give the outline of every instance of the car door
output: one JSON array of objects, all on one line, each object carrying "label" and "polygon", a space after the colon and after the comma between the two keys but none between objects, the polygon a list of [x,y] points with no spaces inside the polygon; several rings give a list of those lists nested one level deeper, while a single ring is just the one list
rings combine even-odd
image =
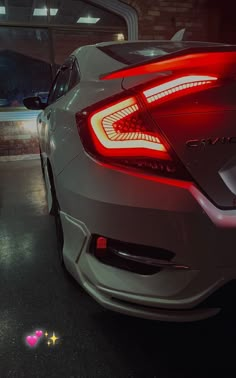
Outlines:
[{"label": "car door", "polygon": [[44,111],[41,115],[39,121],[42,124],[39,128],[40,146],[42,155],[44,159],[50,156],[52,152],[53,146],[51,142],[51,135],[55,132],[57,125],[57,117],[56,115],[58,110],[60,111],[61,104],[60,99],[68,92],[69,88],[70,79],[73,62],[72,57],[63,64],[57,73],[56,77],[49,93],[48,99],[47,106]]},{"label": "car door", "polygon": [[77,111],[77,106],[73,104],[77,102],[77,96],[80,91],[80,76],[79,65],[75,57],[71,57],[61,68],[57,78],[55,87],[52,98],[49,97],[49,103],[45,113],[45,119],[47,133],[46,138],[46,153],[50,160],[55,175],[59,174],[64,168],[79,152],[79,138],[75,115]]}]

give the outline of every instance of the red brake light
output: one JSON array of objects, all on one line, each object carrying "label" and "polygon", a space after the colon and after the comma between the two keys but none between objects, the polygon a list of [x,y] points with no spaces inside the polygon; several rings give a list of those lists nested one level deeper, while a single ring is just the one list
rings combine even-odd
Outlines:
[{"label": "red brake light", "polygon": [[122,99],[118,96],[118,100],[104,105],[100,103],[95,106],[95,110],[87,109],[82,112],[77,114],[77,123],[82,142],[88,153],[99,160],[114,165],[124,166],[146,171],[150,171],[161,176],[182,179],[190,181],[192,180],[188,172],[176,155],[147,110],[146,106],[150,106],[152,103],[165,100],[171,100],[177,96],[191,92],[200,90],[203,86],[206,87],[217,81],[217,77],[213,76],[199,75],[185,75],[154,86],[141,92],[142,98],[139,94]]},{"label": "red brake light", "polygon": [[217,77],[211,76],[194,75],[188,76],[183,76],[179,78],[172,80],[156,86],[144,91],[143,93],[148,103],[152,103],[156,101],[161,100],[168,99],[170,95],[179,94],[177,95],[184,94],[187,92],[191,92],[200,89],[199,87],[205,86],[211,84],[218,79]]},{"label": "red brake light", "polygon": [[89,154],[100,161],[113,166],[118,166],[136,169],[154,174],[171,178],[176,178],[191,181],[190,176],[177,157],[145,108],[144,104],[135,95],[122,100],[118,96],[118,100],[112,103],[103,105],[97,105],[93,111],[89,108],[76,115],[78,128],[82,143]]},{"label": "red brake light", "polygon": [[143,116],[139,103],[135,97],[131,97],[127,99],[105,107],[93,113],[89,118],[89,122],[92,132],[92,138],[99,153],[104,156],[122,157],[126,156],[157,157],[160,159],[170,159],[166,149],[157,132],[154,128],[151,120],[146,113],[145,116]]},{"label": "red brake light", "polygon": [[[157,61],[143,63],[106,74],[100,77],[101,80],[109,80],[123,78],[140,75],[169,71],[182,73],[188,71],[202,73],[207,71],[220,77],[227,77],[230,73],[235,72],[234,69],[236,57],[236,51],[227,51],[227,47],[224,47],[224,51],[212,51],[212,48],[206,48],[210,51],[198,52],[199,49],[203,50],[202,48],[196,49],[193,48],[184,50],[171,54],[165,55],[155,59]],[[214,49],[222,49],[222,47],[214,47]]]}]

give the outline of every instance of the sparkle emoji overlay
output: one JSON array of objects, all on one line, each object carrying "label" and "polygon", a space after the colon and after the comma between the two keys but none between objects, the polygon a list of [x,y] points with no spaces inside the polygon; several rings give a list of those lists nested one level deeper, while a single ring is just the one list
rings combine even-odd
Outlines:
[{"label": "sparkle emoji overlay", "polygon": [[37,330],[31,335],[27,335],[25,338],[26,345],[31,348],[34,348],[38,346],[40,339],[45,339],[46,341],[46,345],[50,346],[54,346],[58,344],[59,338],[55,333],[54,330],[50,335],[48,331],[44,332],[41,330]]},{"label": "sparkle emoji overlay", "polygon": [[56,336],[53,331],[53,335],[50,339],[52,340],[53,345],[55,345],[56,341],[60,338],[56,337]]},{"label": "sparkle emoji overlay", "polygon": [[53,346],[57,344],[56,342],[59,340],[59,337],[56,336],[54,332],[53,332],[51,337],[49,337],[49,335],[47,331],[46,330],[45,334],[44,334],[47,339],[47,345],[49,346],[53,345]]}]

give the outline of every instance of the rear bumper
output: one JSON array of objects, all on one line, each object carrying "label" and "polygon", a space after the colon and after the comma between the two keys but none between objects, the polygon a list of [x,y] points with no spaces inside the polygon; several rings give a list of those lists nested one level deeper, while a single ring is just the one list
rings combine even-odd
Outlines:
[{"label": "rear bumper", "polygon": [[[68,270],[74,277],[95,300],[107,309],[133,316],[138,317],[155,320],[181,322],[188,322],[206,319],[219,313],[224,305],[226,294],[228,298],[232,295],[231,300],[234,298],[233,291],[224,290],[220,298],[215,294],[222,288],[227,287],[227,283],[236,278],[236,271],[233,269],[216,269],[213,271],[204,270],[174,271],[163,270],[155,275],[147,276],[143,276],[124,271],[102,264],[93,256],[89,252],[90,238],[91,236],[87,228],[80,222],[61,212],[63,227],[66,235],[64,253],[65,264]],[[216,300],[212,300],[215,296]]]},{"label": "rear bumper", "polygon": [[[236,211],[223,211],[216,208],[191,184],[174,182],[168,180],[150,179],[140,175],[131,175],[99,165],[87,158],[76,159],[57,178],[57,184],[65,241],[64,252],[65,264],[70,272],[97,301],[107,308],[130,315],[159,320],[188,321],[204,319],[219,312],[219,307],[198,307],[218,289],[236,278]],[[133,273],[105,265],[88,252],[92,233],[131,243],[153,246],[175,252],[174,263],[189,266],[190,270],[182,271],[164,269],[157,273],[149,276]]]},{"label": "rear bumper", "polygon": [[216,315],[221,311],[220,307],[210,307],[199,308],[188,310],[184,310],[164,309],[141,304],[133,298],[132,302],[130,296],[126,297],[127,300],[119,299],[123,297],[123,292],[116,292],[108,290],[102,287],[95,287],[92,283],[85,279],[83,282],[83,286],[88,293],[100,304],[107,309],[124,314],[131,316],[138,317],[146,319],[163,321],[178,322],[191,322],[196,321],[203,320]]}]

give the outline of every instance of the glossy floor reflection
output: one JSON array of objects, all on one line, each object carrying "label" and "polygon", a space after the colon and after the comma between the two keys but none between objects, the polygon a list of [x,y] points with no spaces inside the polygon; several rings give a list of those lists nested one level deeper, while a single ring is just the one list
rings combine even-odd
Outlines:
[{"label": "glossy floor reflection", "polygon": [[[106,311],[94,302],[73,280],[68,278],[59,265],[57,257],[54,221],[47,213],[44,188],[39,161],[0,163],[0,325],[0,377],[19,378],[23,377],[32,378],[37,377],[74,378],[159,377],[201,378],[219,375],[225,378],[236,376],[236,324],[233,315],[227,319],[222,317],[193,324],[170,324],[134,319]],[[47,346],[45,337],[35,350],[25,346],[24,338],[37,329],[47,330],[50,337],[53,331],[60,338],[54,346]]]}]

